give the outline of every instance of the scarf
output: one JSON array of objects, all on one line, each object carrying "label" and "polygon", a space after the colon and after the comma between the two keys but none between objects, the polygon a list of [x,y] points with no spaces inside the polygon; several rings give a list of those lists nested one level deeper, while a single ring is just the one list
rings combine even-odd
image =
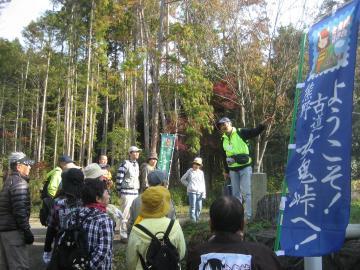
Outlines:
[{"label": "scarf", "polygon": [[95,208],[102,212],[106,213],[106,208],[105,204],[96,202],[95,203],[91,203],[86,205],[85,206],[89,208]]}]

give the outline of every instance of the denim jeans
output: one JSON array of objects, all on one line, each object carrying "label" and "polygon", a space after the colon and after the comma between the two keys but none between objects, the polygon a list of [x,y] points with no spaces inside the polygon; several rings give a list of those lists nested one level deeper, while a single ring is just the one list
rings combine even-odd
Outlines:
[{"label": "denim jeans", "polygon": [[188,193],[189,201],[189,212],[190,218],[191,220],[196,222],[199,221],[201,211],[202,207],[202,198],[203,194],[201,193],[190,192]]},{"label": "denim jeans", "polygon": [[252,214],[251,203],[251,178],[252,170],[251,166],[250,166],[238,171],[230,171],[229,173],[231,181],[232,189],[232,195],[238,198],[240,201],[245,202],[245,208],[244,206],[245,213],[245,217],[246,219],[250,219]]}]

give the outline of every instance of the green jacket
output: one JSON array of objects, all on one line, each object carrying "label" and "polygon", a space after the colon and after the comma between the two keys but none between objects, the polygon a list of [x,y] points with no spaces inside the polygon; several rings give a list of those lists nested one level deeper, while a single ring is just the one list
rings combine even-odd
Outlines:
[{"label": "green jacket", "polygon": [[[126,253],[127,267],[126,269],[131,270],[142,270],[139,254],[144,258],[146,257],[146,253],[151,241],[150,237],[139,229],[134,226],[130,234]],[[176,248],[179,254],[180,260],[184,258],[186,249],[185,239],[180,225],[178,221],[176,220],[170,233],[169,238],[171,242]],[[158,232],[165,232],[170,222],[170,219],[166,217],[160,218],[146,218],[139,223],[149,230],[154,235]]]},{"label": "green jacket", "polygon": [[46,176],[47,179],[49,179],[48,191],[49,197],[50,195],[53,199],[55,195],[61,182],[61,178],[62,170],[60,167],[55,167],[54,169],[49,172]]},{"label": "green jacket", "polygon": [[[253,138],[257,136],[264,130],[266,126],[262,124],[255,128],[245,128],[237,129],[233,127],[232,131],[229,135],[225,133],[222,136],[222,145],[224,161],[224,167],[227,174],[231,170],[236,171],[240,170],[251,165],[252,161],[247,143],[247,139]],[[230,163],[229,159],[234,159]]]}]

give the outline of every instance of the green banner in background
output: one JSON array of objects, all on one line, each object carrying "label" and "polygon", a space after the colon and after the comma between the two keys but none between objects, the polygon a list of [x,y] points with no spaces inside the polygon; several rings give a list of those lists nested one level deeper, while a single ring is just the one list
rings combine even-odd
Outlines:
[{"label": "green banner in background", "polygon": [[173,153],[175,144],[176,136],[177,135],[171,134],[161,134],[161,141],[160,154],[157,167],[161,170],[165,171],[167,173],[167,177],[169,180],[171,166]]}]

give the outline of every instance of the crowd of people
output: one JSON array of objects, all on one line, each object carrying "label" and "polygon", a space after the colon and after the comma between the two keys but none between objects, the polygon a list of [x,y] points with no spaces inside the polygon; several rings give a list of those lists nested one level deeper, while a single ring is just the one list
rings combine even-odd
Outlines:
[{"label": "crowd of people", "polygon": [[[126,245],[127,269],[180,269],[180,261],[186,257],[187,269],[233,269],[238,265],[242,265],[243,269],[282,269],[273,251],[261,244],[245,242],[243,238],[244,221],[251,218],[249,186],[251,171],[251,160],[245,140],[258,135],[264,130],[264,122],[257,129],[234,129],[228,117],[219,120],[219,128],[223,131],[222,144],[225,156],[225,170],[230,172],[233,196],[223,196],[216,199],[210,206],[210,229],[213,235],[207,243],[200,243],[196,246],[187,247],[181,226],[176,217],[175,207],[168,189],[168,177],[166,173],[156,168],[158,158],[156,153],[150,153],[145,164],[139,166],[138,161],[141,149],[132,145],[128,150],[128,158],[121,163],[117,172],[115,182],[116,191],[120,199],[120,209],[110,203],[110,192],[113,185],[112,175],[105,155],[100,156],[99,163],[93,163],[83,168],[78,167],[69,156],[64,155],[59,158],[58,166],[47,174],[47,180],[42,192],[44,221],[47,228],[43,256],[43,260],[49,270],[54,269],[112,269],[113,243],[115,228],[118,221],[120,241]],[[27,245],[31,245],[35,240],[29,224],[30,210],[29,173],[34,162],[21,152],[13,152],[9,157],[10,173],[6,179],[0,194],[0,269],[30,269]],[[199,222],[202,208],[202,202],[206,197],[205,177],[202,169],[203,161],[198,156],[180,180],[186,187],[189,201],[189,219],[193,222]],[[70,252],[70,247],[80,249],[83,234],[83,251]],[[245,196],[245,212],[242,201],[243,192]]]}]

